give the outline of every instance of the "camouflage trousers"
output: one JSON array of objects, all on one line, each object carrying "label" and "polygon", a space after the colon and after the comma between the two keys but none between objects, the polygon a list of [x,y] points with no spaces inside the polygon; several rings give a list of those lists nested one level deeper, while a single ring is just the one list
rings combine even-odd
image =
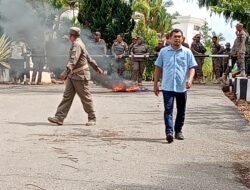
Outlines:
[{"label": "camouflage trousers", "polygon": [[229,62],[229,58],[223,58],[222,64],[223,68],[223,73],[226,73],[228,66]]},{"label": "camouflage trousers", "polygon": [[96,120],[95,112],[94,111],[92,97],[90,92],[89,89],[88,81],[86,80],[75,80],[67,77],[65,89],[63,96],[63,98],[57,109],[55,116],[57,118],[61,121],[64,122],[62,121],[66,118],[72,104],[74,98],[76,93],[80,98],[81,102],[83,106],[84,111],[88,114],[88,120]]},{"label": "camouflage trousers", "polygon": [[198,65],[196,68],[195,77],[197,79],[203,79],[203,73],[202,69],[204,62],[204,58],[202,57],[195,57],[195,59]]},{"label": "camouflage trousers", "polygon": [[142,61],[133,61],[132,67],[133,65],[132,76],[132,81],[140,83],[142,83],[143,78],[143,74],[146,66],[146,62],[144,60]]},{"label": "camouflage trousers", "polygon": [[223,70],[222,59],[218,58],[213,58],[212,62],[213,64],[213,71],[216,78],[216,79],[220,78],[223,72]]}]

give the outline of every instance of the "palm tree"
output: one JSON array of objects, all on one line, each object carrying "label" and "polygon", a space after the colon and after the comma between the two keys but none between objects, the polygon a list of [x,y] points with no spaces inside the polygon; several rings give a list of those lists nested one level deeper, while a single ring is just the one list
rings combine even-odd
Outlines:
[{"label": "palm tree", "polygon": [[10,54],[10,42],[6,36],[4,35],[2,35],[0,39],[0,67],[1,75],[2,77],[4,73],[4,69],[2,68],[10,68],[9,64],[5,61],[9,58]]},{"label": "palm tree", "polygon": [[217,37],[219,43],[220,42],[221,42],[226,40],[222,33],[215,34],[217,33],[214,31],[212,33],[212,37],[215,36]]},{"label": "palm tree", "polygon": [[[76,9],[78,9],[78,1],[76,0],[49,0],[50,4],[54,6],[58,11],[57,16],[57,20],[55,28],[55,32],[58,33],[60,28],[61,19],[61,15],[66,11],[69,10],[73,10],[73,15],[75,18],[74,11]],[[75,19],[74,17],[73,19]]]},{"label": "palm tree", "polygon": [[149,2],[150,1],[144,0],[135,0],[134,2],[133,0],[132,9],[136,14],[136,12],[141,14],[143,16],[142,18],[144,25],[144,27],[147,27],[148,21],[149,16],[151,8]]},{"label": "palm tree", "polygon": [[154,19],[152,23],[151,21],[150,27],[154,29],[159,33],[161,34],[161,36],[167,31],[171,30],[172,24],[173,26],[172,20],[172,16],[168,14],[165,8],[166,7],[161,7],[160,9],[154,17]]},{"label": "palm tree", "polygon": [[154,30],[161,34],[161,37],[165,32],[170,30],[172,26],[172,16],[167,13],[166,7],[168,7],[172,5],[174,3],[170,0],[166,1],[165,3],[161,0],[134,0],[132,6],[133,11],[134,11],[136,16],[140,18],[143,22],[143,25],[144,29],[149,28]]},{"label": "palm tree", "polygon": [[250,29],[250,22],[249,24],[250,16],[250,1],[248,0],[232,0],[228,1],[222,0],[198,0],[198,5],[201,7],[206,7],[211,9],[212,11],[216,13],[221,14],[225,17],[227,21],[231,19],[240,21],[242,23],[247,25],[248,29]]}]

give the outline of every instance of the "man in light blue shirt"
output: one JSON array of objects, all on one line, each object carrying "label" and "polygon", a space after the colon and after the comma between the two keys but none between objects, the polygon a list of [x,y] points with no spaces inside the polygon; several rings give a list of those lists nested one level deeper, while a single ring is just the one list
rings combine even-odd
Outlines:
[{"label": "man in light blue shirt", "polygon": [[[191,50],[183,46],[182,47],[183,36],[183,32],[178,29],[173,29],[170,34],[171,45],[161,49],[160,53],[155,63],[154,88],[154,92],[157,97],[159,93],[159,88],[158,83],[161,73],[162,75],[162,90],[163,94],[165,111],[164,112],[165,129],[166,135],[166,139],[169,143],[173,142],[173,132],[175,132],[175,138],[181,140],[185,139],[182,133],[182,128],[184,124],[185,116],[186,105],[187,95],[187,90],[191,87],[195,72],[195,68],[197,64]],[[176,98],[177,108],[177,114],[174,126],[173,122],[173,114],[174,98]]]}]

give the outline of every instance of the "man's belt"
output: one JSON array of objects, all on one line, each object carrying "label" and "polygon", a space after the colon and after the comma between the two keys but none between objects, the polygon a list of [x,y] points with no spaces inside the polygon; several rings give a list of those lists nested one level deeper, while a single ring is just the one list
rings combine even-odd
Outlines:
[{"label": "man's belt", "polygon": [[72,74],[74,74],[89,68],[88,65],[89,64],[86,64],[78,68],[72,70],[71,73]]}]

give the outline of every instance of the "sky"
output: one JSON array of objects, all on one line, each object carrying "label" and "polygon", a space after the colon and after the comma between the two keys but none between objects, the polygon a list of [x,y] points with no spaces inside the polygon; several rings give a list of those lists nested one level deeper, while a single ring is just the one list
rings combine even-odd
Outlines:
[{"label": "sky", "polygon": [[189,15],[193,17],[201,18],[205,19],[208,23],[210,28],[218,34],[218,33],[222,33],[226,40],[226,42],[231,42],[229,43],[233,44],[235,37],[235,26],[237,22],[235,21],[232,23],[226,23],[224,17],[222,16],[217,15],[213,13],[211,16],[211,12],[205,8],[199,8],[197,4],[197,0],[173,0],[174,5],[171,7],[167,8],[168,13],[175,13],[176,11],[180,13],[181,16],[187,16]]}]

